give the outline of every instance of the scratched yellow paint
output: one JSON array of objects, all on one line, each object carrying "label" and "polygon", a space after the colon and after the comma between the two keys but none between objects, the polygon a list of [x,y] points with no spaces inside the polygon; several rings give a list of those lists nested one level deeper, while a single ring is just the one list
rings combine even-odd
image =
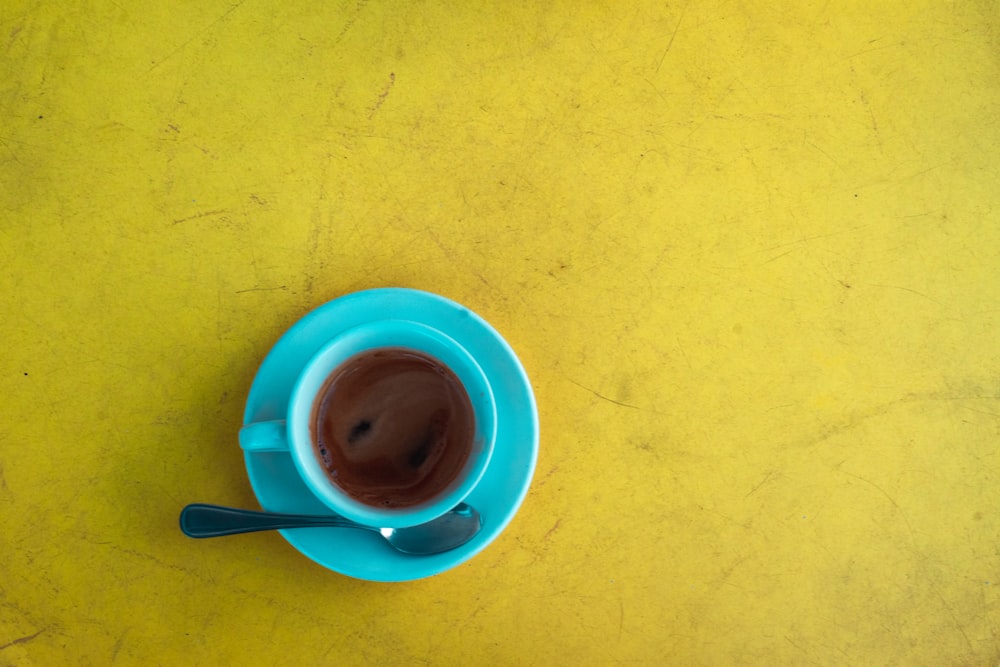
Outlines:
[{"label": "scratched yellow paint", "polygon": [[[1000,660],[999,456],[1000,430],[1000,28],[995,2],[815,3],[677,2],[438,3],[131,2],[47,3],[8,0],[0,14],[0,339],[0,513],[0,665],[374,664],[991,665]],[[463,302],[489,319],[519,351],[537,392],[543,433],[537,475],[522,511],[492,547],[461,567],[432,579],[390,586],[347,579],[310,563],[274,533],[195,543],[176,530],[177,510],[191,500],[255,506],[234,436],[254,370],[278,336],[307,310],[349,291],[388,284],[423,288]]]}]

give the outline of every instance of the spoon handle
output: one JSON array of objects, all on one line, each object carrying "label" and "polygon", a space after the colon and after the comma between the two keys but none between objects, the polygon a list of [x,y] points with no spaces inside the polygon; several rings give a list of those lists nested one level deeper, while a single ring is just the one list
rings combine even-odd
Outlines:
[{"label": "spoon handle", "polygon": [[193,503],[183,508],[180,515],[180,528],[185,535],[195,538],[205,538],[276,529],[304,527],[350,527],[377,530],[368,526],[361,525],[339,516],[319,516],[284,514],[254,511],[201,503]]}]

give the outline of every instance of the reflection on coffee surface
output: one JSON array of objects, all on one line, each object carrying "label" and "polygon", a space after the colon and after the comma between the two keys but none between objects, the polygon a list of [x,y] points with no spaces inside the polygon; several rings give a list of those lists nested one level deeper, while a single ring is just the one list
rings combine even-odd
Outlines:
[{"label": "reflection on coffee surface", "polygon": [[352,497],[365,504],[381,507],[408,507],[432,499],[452,485],[469,458],[475,434],[474,412],[466,390],[452,371],[430,356],[405,348],[379,348],[352,357],[331,374],[318,395],[312,414],[312,434],[317,453],[331,481]]}]

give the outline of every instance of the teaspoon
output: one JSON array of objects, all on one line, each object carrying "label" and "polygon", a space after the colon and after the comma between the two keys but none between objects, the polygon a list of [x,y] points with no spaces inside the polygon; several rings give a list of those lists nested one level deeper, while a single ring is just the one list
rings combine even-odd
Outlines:
[{"label": "teaspoon", "polygon": [[430,555],[454,549],[466,543],[478,533],[482,525],[481,516],[472,506],[462,503],[443,515],[425,524],[403,528],[380,528],[356,523],[340,516],[323,516],[301,515],[261,512],[200,503],[186,505],[180,515],[180,528],[185,535],[195,538],[216,537],[267,530],[306,527],[335,527],[356,528],[378,533],[393,547],[401,552],[416,555]]}]

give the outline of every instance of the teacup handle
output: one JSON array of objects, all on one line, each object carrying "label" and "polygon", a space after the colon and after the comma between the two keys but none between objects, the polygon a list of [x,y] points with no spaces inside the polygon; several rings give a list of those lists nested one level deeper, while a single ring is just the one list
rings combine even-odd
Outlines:
[{"label": "teacup handle", "polygon": [[239,442],[242,449],[249,452],[287,452],[290,448],[287,432],[287,422],[283,420],[274,420],[253,423],[243,426],[239,432]]}]

